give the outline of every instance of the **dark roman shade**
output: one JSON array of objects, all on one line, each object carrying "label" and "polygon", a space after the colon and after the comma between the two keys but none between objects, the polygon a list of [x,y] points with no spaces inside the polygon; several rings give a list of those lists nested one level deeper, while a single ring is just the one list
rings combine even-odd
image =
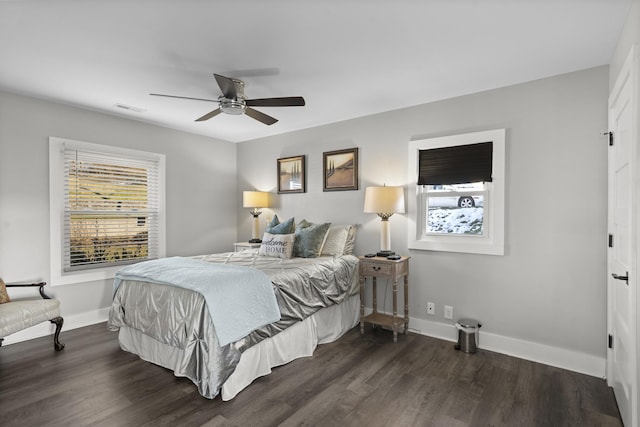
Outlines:
[{"label": "dark roman shade", "polygon": [[419,150],[419,168],[418,185],[444,185],[477,182],[492,182],[492,141],[472,144],[424,150]]}]

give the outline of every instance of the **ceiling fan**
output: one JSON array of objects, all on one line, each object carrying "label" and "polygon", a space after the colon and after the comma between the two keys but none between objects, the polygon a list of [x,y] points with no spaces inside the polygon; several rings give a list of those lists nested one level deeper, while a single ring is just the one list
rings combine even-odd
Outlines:
[{"label": "ceiling fan", "polygon": [[151,93],[150,95],[174,98],[195,100],[213,102],[217,102],[219,107],[195,120],[198,121],[205,121],[222,113],[237,115],[245,114],[250,117],[267,125],[271,125],[277,122],[278,120],[251,107],[271,107],[304,106],[305,102],[304,97],[285,97],[254,99],[247,99],[244,93],[244,82],[238,79],[226,77],[218,74],[214,74],[216,80],[223,94],[216,99],[218,100]]}]

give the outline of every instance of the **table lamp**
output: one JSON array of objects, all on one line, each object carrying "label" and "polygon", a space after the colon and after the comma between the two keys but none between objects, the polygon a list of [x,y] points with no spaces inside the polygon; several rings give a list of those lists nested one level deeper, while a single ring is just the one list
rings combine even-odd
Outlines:
[{"label": "table lamp", "polygon": [[251,243],[261,243],[262,241],[260,237],[259,216],[262,213],[260,209],[269,207],[269,192],[253,191],[243,191],[243,208],[251,208],[250,213],[253,217],[252,230],[252,238],[248,241]]},{"label": "table lamp", "polygon": [[395,213],[405,213],[404,194],[403,187],[384,187],[367,187],[365,192],[364,213],[377,213],[381,220],[380,250],[376,255],[380,257],[385,257],[395,255],[395,252],[391,251],[390,242],[390,229],[389,218]]}]

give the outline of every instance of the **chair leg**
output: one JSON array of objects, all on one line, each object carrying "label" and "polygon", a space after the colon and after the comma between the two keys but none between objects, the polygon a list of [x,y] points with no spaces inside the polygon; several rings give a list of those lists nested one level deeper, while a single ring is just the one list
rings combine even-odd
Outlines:
[{"label": "chair leg", "polygon": [[64,344],[59,342],[59,335],[64,321],[62,317],[57,317],[55,318],[50,320],[50,322],[56,325],[56,327],[54,335],[54,349],[57,351],[61,351],[65,346]]}]

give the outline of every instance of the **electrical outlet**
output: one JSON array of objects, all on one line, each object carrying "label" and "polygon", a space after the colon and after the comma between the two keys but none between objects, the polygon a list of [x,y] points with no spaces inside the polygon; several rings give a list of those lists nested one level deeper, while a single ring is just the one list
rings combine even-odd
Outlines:
[{"label": "electrical outlet", "polygon": [[435,304],[431,302],[428,302],[427,305],[427,314],[430,315],[435,315]]},{"label": "electrical outlet", "polygon": [[453,319],[453,307],[451,306],[445,305],[444,308],[444,318],[447,319]]}]

